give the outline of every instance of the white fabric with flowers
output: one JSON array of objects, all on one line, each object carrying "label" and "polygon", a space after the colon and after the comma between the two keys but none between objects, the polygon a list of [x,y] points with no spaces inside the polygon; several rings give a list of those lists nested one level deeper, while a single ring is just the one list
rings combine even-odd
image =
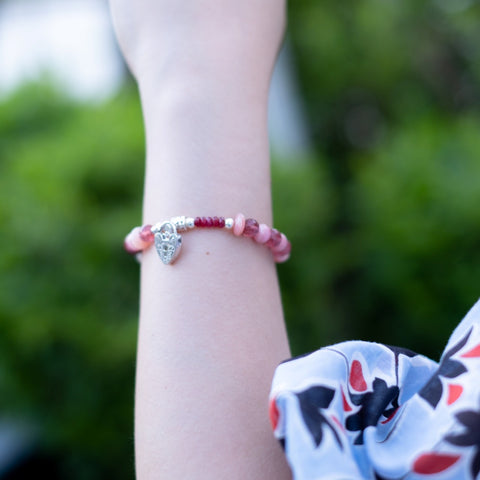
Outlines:
[{"label": "white fabric with flowers", "polygon": [[295,480],[426,480],[430,478],[446,480],[469,480],[480,479],[480,301],[472,309],[453,333],[439,363],[405,349],[367,342],[351,341],[323,348],[313,353],[282,363],[275,372],[270,399],[270,416],[275,436],[283,446]]}]

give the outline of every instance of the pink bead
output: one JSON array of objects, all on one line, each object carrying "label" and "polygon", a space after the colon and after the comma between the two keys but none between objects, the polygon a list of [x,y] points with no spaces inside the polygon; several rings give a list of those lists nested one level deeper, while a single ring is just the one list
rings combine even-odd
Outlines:
[{"label": "pink bead", "polygon": [[287,245],[284,250],[277,252],[276,251],[276,255],[281,255],[292,252],[291,251],[291,244],[288,240],[287,243]]},{"label": "pink bead", "polygon": [[276,246],[272,248],[272,252],[274,253],[278,253],[283,251],[287,246],[288,244],[288,240],[286,236],[282,233],[281,234],[281,239],[280,243]]},{"label": "pink bead", "polygon": [[245,217],[242,213],[238,213],[240,214],[237,214],[234,221],[233,232],[235,236],[241,236],[244,230],[245,226]]},{"label": "pink bead", "polygon": [[284,262],[289,259],[291,250],[291,243],[287,240],[287,245],[282,251],[274,252],[274,258],[275,262],[280,263]]},{"label": "pink bead", "polygon": [[290,256],[291,248],[291,244],[287,239],[287,244],[285,248],[284,249],[280,251],[276,251],[272,250],[274,254],[274,261],[277,263],[282,263],[288,260]]},{"label": "pink bead", "polygon": [[141,250],[135,249],[125,238],[123,245],[125,251],[130,254],[135,254],[139,252]]},{"label": "pink bead", "polygon": [[287,254],[279,255],[274,255],[274,261],[277,263],[282,263],[288,260],[290,256],[290,253],[285,253]]},{"label": "pink bead", "polygon": [[258,223],[255,219],[249,218],[245,220],[245,227],[243,233],[244,236],[251,238],[255,237],[259,230],[259,225]]},{"label": "pink bead", "polygon": [[259,226],[259,230],[257,234],[256,234],[254,238],[257,243],[262,244],[263,244],[269,240],[271,233],[271,229],[268,225],[261,223]]},{"label": "pink bead", "polygon": [[281,241],[281,234],[276,229],[272,228],[270,237],[266,244],[269,248],[273,249],[278,246]]},{"label": "pink bead", "polygon": [[150,243],[144,241],[140,238],[140,234],[143,227],[136,227],[126,236],[124,243],[124,247],[127,252],[132,253],[136,253],[141,251],[148,247]]},{"label": "pink bead", "polygon": [[154,241],[154,235],[151,230],[152,225],[146,225],[141,228],[141,230],[139,234],[140,239],[144,241],[144,242],[151,243]]}]

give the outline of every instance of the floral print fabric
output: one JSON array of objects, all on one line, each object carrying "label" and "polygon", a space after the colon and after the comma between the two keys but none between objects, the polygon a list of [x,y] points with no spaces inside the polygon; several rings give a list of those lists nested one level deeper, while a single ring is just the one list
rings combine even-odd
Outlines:
[{"label": "floral print fabric", "polygon": [[480,479],[480,301],[472,309],[455,330],[450,339],[439,363],[408,350],[369,342],[351,341],[323,348],[311,354],[282,363],[275,372],[270,399],[270,417],[275,436],[283,446],[295,480],[425,480],[429,479],[456,480],[469,480]]}]

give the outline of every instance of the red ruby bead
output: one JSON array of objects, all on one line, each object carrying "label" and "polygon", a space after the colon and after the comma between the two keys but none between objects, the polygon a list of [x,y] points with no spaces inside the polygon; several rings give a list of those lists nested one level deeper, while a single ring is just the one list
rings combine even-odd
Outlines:
[{"label": "red ruby bead", "polygon": [[214,216],[212,220],[213,220],[213,225],[214,227],[218,227],[219,225],[219,221],[218,217]]},{"label": "red ruby bead", "polygon": [[205,220],[205,226],[208,227],[212,227],[213,225],[213,219],[210,217],[206,217]]},{"label": "red ruby bead", "polygon": [[280,232],[278,232],[278,230],[272,228],[270,239],[264,244],[270,248],[274,248],[275,247],[280,243],[282,238]]},{"label": "red ruby bead", "polygon": [[194,225],[197,227],[201,227],[202,225],[202,219],[200,217],[196,217],[194,220]]},{"label": "red ruby bead", "polygon": [[255,219],[249,218],[245,220],[245,227],[243,233],[244,236],[249,237],[253,237],[257,234],[259,230],[259,225],[258,223]]},{"label": "red ruby bead", "polygon": [[221,228],[224,228],[225,226],[225,218],[223,217],[219,217],[219,225],[217,225]]}]

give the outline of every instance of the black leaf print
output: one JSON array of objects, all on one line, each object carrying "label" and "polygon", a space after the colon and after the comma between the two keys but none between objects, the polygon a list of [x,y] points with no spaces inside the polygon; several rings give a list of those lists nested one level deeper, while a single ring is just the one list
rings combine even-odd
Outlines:
[{"label": "black leaf print", "polygon": [[[350,398],[353,404],[361,407],[358,411],[348,417],[346,423],[347,430],[352,431],[359,431],[360,433],[353,443],[359,445],[363,444],[363,432],[369,426],[373,426],[377,424],[381,416],[390,417],[398,407],[398,398],[400,390],[397,386],[387,386],[387,383],[382,378],[375,378],[372,386],[374,390],[363,394],[351,394]],[[389,409],[389,405],[392,405]]]},{"label": "black leaf print", "polygon": [[401,480],[406,477],[405,476],[393,478],[394,477],[388,477],[382,476],[376,472],[374,472],[375,478],[375,480]]},{"label": "black leaf print", "polygon": [[322,386],[315,386],[296,394],[299,401],[304,422],[311,434],[317,447],[320,445],[323,439],[323,427],[330,428],[340,448],[343,449],[342,443],[338,434],[334,427],[320,410],[328,408],[335,394],[335,390]]},{"label": "black leaf print", "polygon": [[471,471],[473,478],[477,478],[476,477],[480,471],[480,455],[478,449],[472,460],[471,467]]},{"label": "black leaf print", "polygon": [[472,478],[476,479],[480,471],[480,413],[472,410],[468,410],[457,413],[455,416],[458,421],[465,427],[464,431],[458,434],[453,434],[445,436],[445,441],[454,445],[462,447],[476,447],[475,452],[472,458],[471,467]]},{"label": "black leaf print", "polygon": [[394,353],[395,359],[395,373],[397,385],[397,387],[399,382],[398,378],[399,358],[400,355],[408,356],[406,357],[412,358],[418,355],[417,353],[405,348],[388,345],[384,346]]},{"label": "black leaf print", "polygon": [[418,354],[418,353],[408,349],[400,347],[388,345],[384,345],[386,347],[394,353],[397,358],[399,354],[402,354],[408,357],[412,358],[419,355]]},{"label": "black leaf print", "polygon": [[443,389],[440,377],[449,378],[454,378],[466,372],[468,370],[460,361],[450,358],[461,349],[467,342],[472,330],[471,328],[468,333],[457,344],[444,354],[441,360],[439,367],[422,389],[420,390],[419,395],[431,405],[435,409],[442,397]]}]

